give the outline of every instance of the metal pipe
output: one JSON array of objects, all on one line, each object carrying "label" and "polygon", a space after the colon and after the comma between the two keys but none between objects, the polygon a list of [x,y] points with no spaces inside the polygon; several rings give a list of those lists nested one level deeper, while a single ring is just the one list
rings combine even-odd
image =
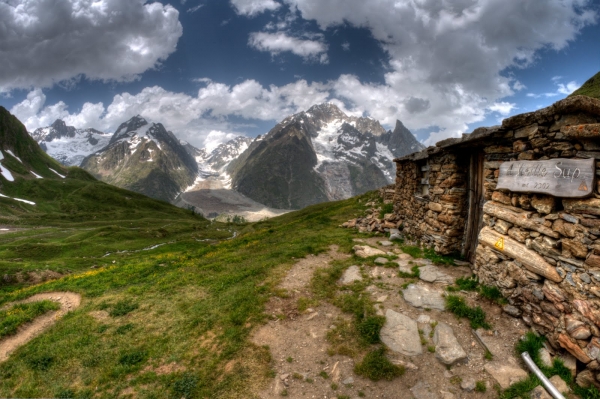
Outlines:
[{"label": "metal pipe", "polygon": [[558,399],[566,399],[558,390],[546,377],[536,365],[531,358],[528,352],[522,352],[521,356],[528,367],[540,380],[544,387],[553,398]]}]

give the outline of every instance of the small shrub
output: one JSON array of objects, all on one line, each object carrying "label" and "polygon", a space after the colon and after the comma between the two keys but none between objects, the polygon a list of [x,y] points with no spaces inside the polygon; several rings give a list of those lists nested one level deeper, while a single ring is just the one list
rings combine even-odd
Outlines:
[{"label": "small shrub", "polygon": [[174,381],[172,389],[174,395],[173,396],[177,398],[184,398],[186,399],[191,398],[196,387],[198,381],[198,377],[190,373],[186,373],[176,380]]},{"label": "small shrub", "polygon": [[26,362],[30,368],[37,371],[46,371],[51,367],[54,362],[54,357],[47,355],[40,355],[27,359]]},{"label": "small shrub", "polygon": [[484,355],[484,359],[487,360],[492,360],[493,358],[493,354],[488,350],[486,350]]},{"label": "small shrub", "polygon": [[385,323],[385,317],[381,316],[370,316],[363,319],[359,324],[358,322],[357,328],[362,339],[367,343],[372,344],[376,344],[380,342],[379,334],[381,329]]},{"label": "small shrub", "polygon": [[119,327],[115,330],[115,333],[121,335],[125,334],[130,331],[134,328],[134,325],[130,323]]},{"label": "small shrub", "polygon": [[321,371],[319,374],[319,376],[320,376],[325,379],[328,379],[329,377],[329,376],[325,371]]},{"label": "small shrub", "polygon": [[123,316],[137,309],[140,306],[136,303],[132,303],[128,301],[124,300],[117,302],[111,310],[109,314],[113,317]]},{"label": "small shrub", "polygon": [[388,203],[390,204],[383,204],[379,215],[380,217],[378,218],[382,219],[384,218],[385,214],[393,213],[394,209],[393,208],[393,203]]},{"label": "small shrub", "polygon": [[292,363],[293,362],[293,358],[291,357],[287,357],[286,360],[288,363]]},{"label": "small shrub", "polygon": [[142,362],[146,359],[147,355],[145,351],[140,350],[136,350],[128,353],[123,354],[119,359],[119,364],[126,366],[134,366]]},{"label": "small shrub", "polygon": [[294,372],[292,376],[293,379],[302,380],[305,378],[300,374],[295,372]]},{"label": "small shrub", "polygon": [[477,381],[475,387],[475,391],[478,392],[486,392],[487,388],[485,381]]},{"label": "small shrub", "polygon": [[489,286],[481,285],[479,289],[479,292],[481,296],[495,302],[500,303],[504,303],[505,301],[500,290],[495,286]]},{"label": "small shrub", "polygon": [[404,374],[405,370],[403,367],[400,367],[393,364],[385,357],[385,353],[383,347],[367,354],[362,361],[356,365],[354,370],[356,374],[361,375],[374,381],[378,381],[382,379],[391,380]]},{"label": "small shrub", "polygon": [[332,383],[330,387],[331,387],[332,390],[336,390],[338,389],[338,385],[336,383]]},{"label": "small shrub", "polygon": [[474,308],[468,306],[463,298],[455,295],[446,295],[446,309],[459,317],[464,317],[470,320],[470,324],[473,329],[481,328],[490,329],[491,327],[486,321],[486,313],[478,306]]},{"label": "small shrub", "polygon": [[430,353],[434,353],[435,351],[435,346],[428,346],[427,349]]}]

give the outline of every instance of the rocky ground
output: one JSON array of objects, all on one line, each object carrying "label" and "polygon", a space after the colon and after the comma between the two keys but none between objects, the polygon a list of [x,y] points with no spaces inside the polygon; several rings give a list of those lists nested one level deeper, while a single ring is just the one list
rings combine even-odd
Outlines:
[{"label": "rocky ground", "polygon": [[[365,291],[376,304],[378,314],[386,316],[386,322],[379,335],[387,349],[387,356],[394,363],[405,367],[405,374],[391,381],[373,381],[354,374],[354,367],[359,358],[329,354],[331,345],[327,338],[342,324],[351,320],[350,316],[328,302],[320,301],[318,305],[300,312],[297,305],[299,298],[311,298],[312,294],[309,284],[316,268],[327,268],[333,260],[348,258],[334,247],[326,254],[301,259],[289,272],[279,287],[288,294],[272,299],[266,309],[273,319],[254,333],[253,343],[269,347],[274,361],[276,374],[270,385],[257,395],[263,398],[286,396],[294,398],[408,398],[423,399],[498,398],[497,387],[505,388],[528,375],[524,366],[515,354],[514,345],[529,329],[523,322],[504,313],[500,306],[481,297],[475,292],[459,292],[471,306],[480,305],[486,313],[492,329],[473,331],[467,319],[459,319],[444,309],[445,288],[457,278],[472,274],[467,263],[456,266],[437,266],[425,259],[415,259],[400,250],[394,243],[377,238],[356,239],[355,253],[359,256],[396,255],[396,260],[390,261],[382,257],[380,266],[369,266],[359,263],[348,268],[338,283],[340,287],[356,280],[365,281],[369,284]],[[399,278],[399,271],[410,273],[414,265],[420,266],[420,279]],[[493,356],[486,356],[486,348]]]}]

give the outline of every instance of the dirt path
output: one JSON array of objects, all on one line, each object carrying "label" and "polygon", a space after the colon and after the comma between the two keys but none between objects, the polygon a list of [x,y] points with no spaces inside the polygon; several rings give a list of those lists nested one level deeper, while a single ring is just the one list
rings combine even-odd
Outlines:
[{"label": "dirt path", "polygon": [[[481,305],[493,327],[484,337],[495,357],[491,360],[486,359],[484,350],[474,337],[468,321],[458,319],[447,311],[414,307],[404,299],[400,291],[408,280],[398,276],[398,267],[372,267],[358,263],[362,276],[372,284],[365,291],[377,304],[379,314],[385,314],[389,309],[416,320],[428,320],[418,324],[423,333],[423,353],[417,356],[407,356],[390,350],[387,355],[393,362],[406,366],[406,374],[391,381],[373,381],[354,374],[354,366],[361,358],[336,354],[331,357],[328,336],[341,331],[335,327],[353,318],[326,301],[303,312],[298,312],[298,299],[312,297],[309,285],[315,269],[327,266],[333,259],[347,259],[348,255],[338,253],[333,245],[328,253],[317,256],[310,256],[297,262],[282,281],[279,287],[287,290],[288,298],[272,297],[266,309],[272,320],[253,333],[252,340],[255,344],[269,347],[274,363],[276,375],[265,390],[255,393],[263,399],[284,396],[295,398],[409,398],[423,399],[496,398],[498,393],[492,387],[498,382],[483,369],[493,363],[520,366],[513,353],[514,342],[528,329],[521,321],[504,314],[499,306],[483,300],[474,292],[461,293],[471,305]],[[432,339],[431,323],[445,323],[451,327],[458,342],[467,354],[467,361],[447,367],[436,358]],[[453,279],[471,274],[468,267],[441,267],[437,267]],[[400,252],[397,248],[380,246],[381,238],[373,238],[357,244],[366,244],[382,250]],[[445,284],[416,281],[416,285],[443,292]],[[483,381],[488,389],[485,393],[473,391],[475,381]],[[401,254],[407,260],[408,255]]]},{"label": "dirt path", "polygon": [[25,300],[12,303],[2,307],[6,308],[18,303],[30,303],[45,300],[50,300],[59,303],[61,307],[58,311],[49,312],[35,319],[34,321],[23,326],[19,329],[16,335],[7,337],[0,341],[0,362],[7,360],[11,353],[17,349],[42,333],[51,326],[59,319],[67,313],[79,307],[82,298],[79,294],[68,292],[52,292],[48,293],[37,294]]}]

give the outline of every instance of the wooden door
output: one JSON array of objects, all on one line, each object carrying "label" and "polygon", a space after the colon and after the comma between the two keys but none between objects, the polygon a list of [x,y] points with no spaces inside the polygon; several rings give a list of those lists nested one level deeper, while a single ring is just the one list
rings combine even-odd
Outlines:
[{"label": "wooden door", "polygon": [[475,263],[475,258],[476,250],[478,243],[478,234],[481,229],[483,220],[483,206],[485,201],[484,196],[484,177],[483,173],[484,159],[483,151],[479,150],[475,150],[470,159],[468,178],[468,213],[465,231],[465,242],[463,246],[463,255],[468,262]]}]

